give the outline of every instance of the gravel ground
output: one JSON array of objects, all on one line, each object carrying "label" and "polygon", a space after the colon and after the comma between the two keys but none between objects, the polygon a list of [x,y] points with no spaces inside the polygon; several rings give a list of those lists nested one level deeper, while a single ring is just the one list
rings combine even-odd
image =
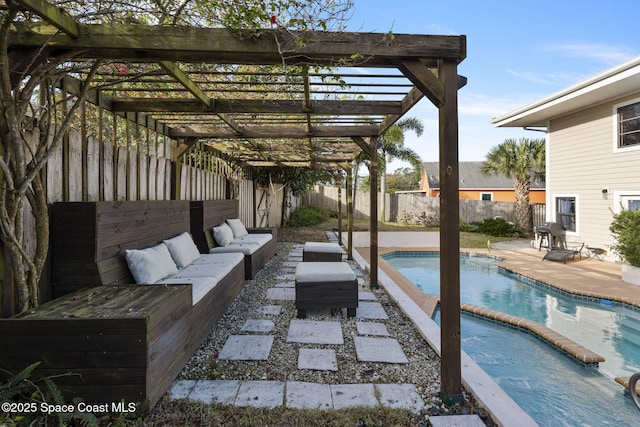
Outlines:
[{"label": "gravel ground", "polygon": [[[361,289],[373,292],[386,311],[388,319],[378,321],[385,324],[392,338],[397,339],[410,363],[396,364],[361,362],[357,360],[352,337],[356,335],[356,319],[346,317],[346,313],[309,313],[308,318],[315,320],[332,320],[341,319],[344,345],[314,345],[314,348],[335,348],[339,371],[302,370],[297,368],[298,350],[307,344],[285,342],[290,321],[296,316],[294,301],[265,301],[266,290],[281,281],[286,268],[283,264],[296,244],[279,241],[277,255],[251,280],[246,281],[244,289],[220,320],[218,324],[180,374],[179,379],[215,379],[305,381],[329,384],[378,383],[400,383],[415,384],[426,405],[425,415],[439,415],[447,413],[471,413],[471,404],[466,404],[461,407],[447,408],[443,406],[440,397],[440,359],[418,332],[410,320],[399,309],[382,288],[373,290],[369,288],[369,276],[364,272]],[[241,329],[246,320],[252,318],[268,318],[276,324],[272,334],[275,338],[268,361],[234,361],[217,359],[217,355],[230,334],[242,334]],[[267,316],[257,313],[256,309],[261,305],[282,305],[282,312],[276,316]],[[359,270],[354,261],[348,261],[355,268]]]}]

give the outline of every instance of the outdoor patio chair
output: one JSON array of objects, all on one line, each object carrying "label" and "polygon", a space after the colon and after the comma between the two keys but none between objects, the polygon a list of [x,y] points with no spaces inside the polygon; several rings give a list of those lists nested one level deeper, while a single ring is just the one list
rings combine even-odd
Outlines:
[{"label": "outdoor patio chair", "polygon": [[586,246],[588,258],[593,259],[597,259],[601,261],[604,261],[604,256],[607,252],[604,249],[596,247]]},{"label": "outdoor patio chair", "polygon": [[554,249],[549,250],[542,259],[544,260],[557,261],[561,262],[566,263],[570,256],[573,261],[575,259],[575,255],[579,255],[581,259],[581,252],[584,246],[584,243],[580,244],[566,244],[565,242],[564,248]]}]

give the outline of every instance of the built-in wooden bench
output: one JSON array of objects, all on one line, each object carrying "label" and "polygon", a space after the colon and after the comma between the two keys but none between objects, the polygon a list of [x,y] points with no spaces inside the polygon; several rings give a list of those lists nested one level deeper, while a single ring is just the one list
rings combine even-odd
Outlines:
[{"label": "built-in wooden bench", "polygon": [[59,377],[55,380],[68,400],[78,395],[88,403],[139,402],[138,410],[153,406],[167,389],[234,299],[240,292],[244,283],[244,259],[239,263],[205,296],[192,306],[192,285],[134,285],[124,255],[124,250],[147,248],[189,229],[189,201],[141,201],[137,202],[91,202],[57,203],[52,206],[52,281],[58,298],[42,305],[23,316],[0,320],[0,335],[2,339],[0,367],[15,373],[34,362],[43,361],[36,372],[44,375],[79,374]]},{"label": "built-in wooden bench", "polygon": [[[191,233],[196,244],[201,253],[208,253],[210,249],[215,247],[216,243],[213,234],[213,227],[223,224],[226,219],[238,218],[239,214],[239,201],[234,199],[219,200],[193,201],[190,203],[191,213]],[[267,261],[273,257],[277,249],[277,228],[251,228],[247,227],[247,231],[251,234],[256,233],[268,233],[272,234],[272,239],[252,254],[245,254],[245,280],[253,279],[258,272],[263,268]]]}]

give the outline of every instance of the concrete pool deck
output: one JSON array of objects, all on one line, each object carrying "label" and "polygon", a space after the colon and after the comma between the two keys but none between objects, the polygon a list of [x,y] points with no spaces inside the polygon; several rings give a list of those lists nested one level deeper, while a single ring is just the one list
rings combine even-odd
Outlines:
[{"label": "concrete pool deck", "polygon": [[[501,267],[522,275],[548,284],[564,291],[580,295],[625,303],[640,307],[640,287],[626,283],[621,280],[621,265],[616,263],[589,258],[585,255],[563,263],[550,261],[542,259],[546,252],[524,245],[493,244],[491,248],[483,249],[479,248],[469,249],[461,248],[461,252],[467,252],[493,255],[502,259]],[[387,263],[383,258],[379,258],[379,282],[393,297],[401,308],[413,321],[435,350],[440,354],[440,329],[430,317],[438,302],[438,297],[425,294]],[[463,353],[462,366],[463,383],[490,411],[503,425],[510,425],[507,419],[514,421],[513,402],[476,363]],[[400,251],[439,251],[439,232],[380,232],[378,237],[379,255]],[[354,259],[364,268],[368,270],[370,264],[369,233],[365,232],[353,233]],[[342,233],[343,243],[346,243],[346,234]]]}]

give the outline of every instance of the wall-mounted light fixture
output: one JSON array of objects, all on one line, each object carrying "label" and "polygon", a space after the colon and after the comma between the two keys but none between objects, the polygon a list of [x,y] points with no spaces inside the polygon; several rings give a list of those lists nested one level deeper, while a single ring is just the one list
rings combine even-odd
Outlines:
[{"label": "wall-mounted light fixture", "polygon": [[603,199],[608,199],[609,192],[609,188],[602,188],[601,190]]}]

